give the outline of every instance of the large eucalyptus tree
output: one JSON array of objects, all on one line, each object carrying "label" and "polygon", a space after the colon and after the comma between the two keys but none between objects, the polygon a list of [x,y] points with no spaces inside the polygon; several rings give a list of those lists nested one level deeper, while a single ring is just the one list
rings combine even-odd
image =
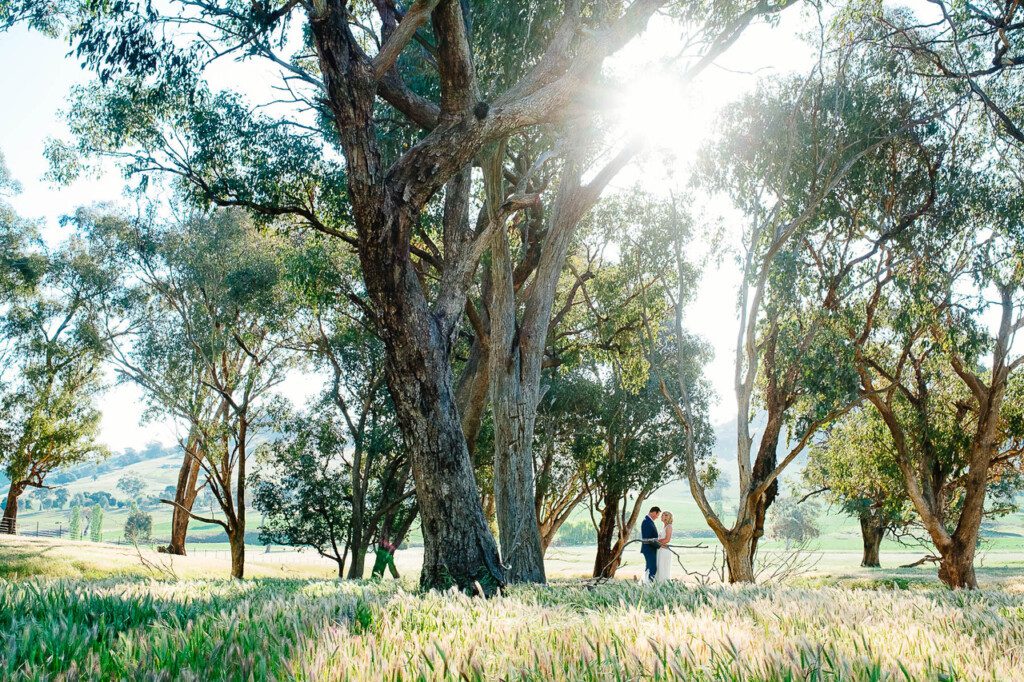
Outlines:
[{"label": "large eucalyptus tree", "polygon": [[972,158],[969,141],[962,139],[956,160],[941,177],[938,200],[913,245],[893,245],[880,264],[878,281],[867,305],[868,315],[877,319],[876,331],[856,339],[856,366],[866,396],[888,430],[906,492],[940,557],[938,577],[953,588],[977,588],[974,559],[991,483],[1020,468],[1022,431],[1014,415],[1020,410],[1007,400],[1013,386],[1022,379],[1024,356],[1016,342],[1024,324],[1024,252],[1021,197],[1015,176],[983,153]]},{"label": "large eucalyptus tree", "polygon": [[[497,193],[474,227],[470,218],[471,166],[483,165],[497,143],[555,124],[576,124],[599,104],[603,61],[641,33],[654,13],[670,8],[696,29],[700,55],[691,66],[700,70],[731,44],[751,21],[790,3],[743,2],[678,4],[657,0],[627,2],[510,3],[419,0],[404,9],[389,1],[296,0],[251,4],[228,0],[179,0],[160,8],[130,1],[91,5],[71,35],[77,54],[100,75],[101,86],[80,92],[72,116],[81,151],[120,155],[134,173],[161,170],[181,175],[197,197],[272,217],[282,216],[350,243],[359,254],[367,309],[385,346],[387,382],[411,456],[425,543],[422,585],[494,588],[506,581],[506,571],[482,514],[454,390],[450,356],[478,262],[514,214],[534,204],[533,191],[519,191],[525,178],[510,168],[512,195]],[[220,57],[267,63],[283,77],[282,90],[265,109],[253,110],[232,94],[210,92],[203,77]],[[516,487],[507,491],[513,528],[524,527],[531,547],[537,547],[529,452],[518,447],[506,465]],[[553,239],[536,303],[531,306],[541,318],[549,308],[547,282],[560,270],[562,237]],[[512,578],[542,579],[538,551],[512,560]],[[588,184],[564,208],[577,215],[599,187]],[[440,219],[439,246],[425,228],[432,215]],[[544,345],[544,329],[538,330],[533,347]],[[66,159],[68,149],[57,146],[53,156]],[[537,378],[526,374],[528,398]]]},{"label": "large eucalyptus tree", "polygon": [[73,239],[60,247],[37,254],[37,287],[22,291],[5,305],[0,320],[0,338],[10,344],[10,357],[4,373],[9,382],[0,398],[0,440],[3,448],[2,463],[10,483],[4,511],[4,532],[14,533],[20,497],[29,487],[47,488],[46,477],[56,469],[103,456],[107,451],[98,439],[100,413],[94,402],[103,389],[102,366],[107,341],[94,304],[107,298],[114,287],[114,278],[81,242]]},{"label": "large eucalyptus tree", "polygon": [[[729,524],[710,505],[694,463],[688,463],[690,489],[705,519],[724,547],[729,579],[734,583],[754,580],[753,563],[767,511],[777,495],[779,478],[823,427],[853,407],[860,399],[849,334],[860,334],[871,318],[840,308],[839,303],[859,294],[881,245],[903,236],[933,200],[930,182],[938,162],[926,147],[921,127],[928,103],[882,83],[879,64],[854,52],[839,50],[805,79],[789,79],[768,84],[723,116],[722,136],[711,143],[698,181],[707,190],[725,192],[750,223],[743,228],[738,266],[742,275],[738,296],[739,319],[734,364],[737,407],[737,461],[740,501],[735,519]],[[686,413],[688,386],[681,380],[664,384],[682,428],[691,429]],[[758,435],[751,427],[757,411],[764,410],[767,424]]]},{"label": "large eucalyptus tree", "polygon": [[[80,211],[76,219],[96,244],[103,244],[122,274],[119,284],[136,301],[119,322],[128,333],[111,346],[111,358],[118,374],[142,388],[149,412],[181,421],[186,435],[182,439],[183,458],[174,500],[165,500],[175,511],[170,552],[183,553],[187,517],[222,526],[231,544],[232,576],[243,577],[247,471],[252,442],[269,423],[268,408],[291,363],[296,299],[284,275],[284,262],[289,250],[277,234],[259,231],[243,211],[219,209],[211,213],[188,211],[177,219],[138,218],[93,211]],[[221,508],[221,517],[199,516],[192,507],[201,486],[207,485]]]}]

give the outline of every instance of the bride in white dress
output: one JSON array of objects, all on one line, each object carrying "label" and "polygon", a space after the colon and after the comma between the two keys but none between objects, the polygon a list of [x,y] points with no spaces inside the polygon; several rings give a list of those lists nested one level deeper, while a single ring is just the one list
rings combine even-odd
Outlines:
[{"label": "bride in white dress", "polygon": [[667,582],[671,580],[672,560],[673,555],[672,551],[663,546],[670,544],[672,536],[672,525],[673,517],[671,512],[666,511],[661,514],[661,518],[663,525],[658,538],[661,545],[658,550],[656,556],[656,565],[655,582]]}]

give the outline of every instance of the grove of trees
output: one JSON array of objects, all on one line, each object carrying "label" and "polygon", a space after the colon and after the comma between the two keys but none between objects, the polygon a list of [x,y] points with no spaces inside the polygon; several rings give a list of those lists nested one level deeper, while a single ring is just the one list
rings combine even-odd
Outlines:
[{"label": "grove of trees", "polygon": [[[310,547],[337,563],[339,577],[362,578],[367,555],[382,541],[399,544],[417,530],[423,542],[422,587],[494,593],[511,582],[545,582],[544,556],[565,523],[590,516],[596,540],[595,578],[613,578],[653,494],[666,483],[683,480],[724,557],[729,582],[752,582],[764,534],[800,543],[818,533],[802,502],[778,497],[784,480],[807,458],[800,485],[858,519],[864,540],[863,566],[876,566],[886,534],[930,543],[944,584],[972,589],[982,520],[1012,510],[1024,479],[1024,155],[1021,23],[1015,4],[931,2],[929,11],[852,1],[814,10],[820,31],[809,40],[817,56],[804,73],[767,77],[720,113],[693,166],[663,182],[627,180],[658,151],[645,148],[643,132],[615,120],[609,101],[622,85],[607,66],[659,21],[679,33],[678,56],[665,66],[699,96],[705,71],[755,24],[771,26],[795,1],[758,2],[392,0],[170,0],[162,4],[16,1],[0,9],[0,30],[20,23],[62,38],[90,75],[68,98],[68,137],[49,144],[52,179],[61,184],[113,162],[129,180],[133,204],[84,206],[64,221],[68,235],[58,246],[0,202],[0,421],[0,454],[9,480],[4,529],[14,528],[19,496],[58,469],[102,457],[97,399],[111,376],[141,389],[147,417],[179,426],[181,463],[173,493],[169,554],[185,554],[190,519],[220,525],[231,543],[231,576],[244,577],[247,508],[260,508],[262,542]],[[734,372],[735,428],[728,445],[734,476],[713,453],[711,351],[688,311],[711,266],[737,272]],[[281,386],[295,375],[318,377],[305,406],[288,405]],[[255,78],[270,88],[214,85],[224,63]],[[125,476],[118,486],[130,500],[140,498],[145,482]],[[18,188],[0,163],[0,201]],[[735,510],[721,503],[726,479],[739,489]],[[707,239],[717,219],[736,240]],[[145,514],[136,513],[132,536],[147,538]],[[96,505],[88,531],[99,534],[103,510]],[[196,504],[211,495],[215,513]]]}]

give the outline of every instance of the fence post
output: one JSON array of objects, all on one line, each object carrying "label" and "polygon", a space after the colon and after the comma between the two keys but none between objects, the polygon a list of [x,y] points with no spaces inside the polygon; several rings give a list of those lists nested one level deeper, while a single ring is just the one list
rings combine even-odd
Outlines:
[{"label": "fence post", "polygon": [[36,537],[39,537],[40,535],[40,524],[37,520],[37,524]]}]

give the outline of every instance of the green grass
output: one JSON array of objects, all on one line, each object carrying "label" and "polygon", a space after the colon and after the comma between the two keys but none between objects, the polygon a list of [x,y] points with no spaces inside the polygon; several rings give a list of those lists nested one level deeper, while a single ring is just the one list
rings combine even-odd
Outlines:
[{"label": "green grass", "polygon": [[285,580],[159,582],[122,578],[97,581],[0,581],[0,678],[7,680],[65,678],[92,680],[180,679],[410,680],[421,679],[626,680],[638,679],[723,680],[1020,680],[1024,653],[1024,594],[999,591],[968,594],[929,590],[768,587],[689,587],[679,583],[653,588],[622,581],[589,589],[577,581],[511,589],[505,597],[487,601],[451,594],[417,594],[408,584]]},{"label": "green grass", "polygon": [[[398,552],[404,582],[373,583],[330,580],[330,567],[307,556],[304,563],[282,562],[283,554],[247,553],[247,581],[208,578],[227,575],[228,558],[200,552],[173,560],[174,579],[166,572],[147,568],[134,548],[99,543],[0,538],[0,680],[273,679],[316,680],[522,679],[531,680],[1001,680],[1024,679],[1024,563],[1018,554],[980,568],[981,593],[952,593],[937,584],[934,567],[870,570],[856,567],[856,553],[823,553],[819,567],[782,585],[700,587],[680,580],[654,589],[630,580],[640,565],[628,557],[620,580],[596,587],[568,577],[584,574],[593,556],[584,548],[553,548],[547,555],[551,587],[515,587],[500,599],[484,601],[453,594],[419,594],[414,588],[419,550]],[[706,569],[714,553],[702,550],[685,555],[690,568]],[[168,562],[167,556],[142,551],[148,562]]]}]

